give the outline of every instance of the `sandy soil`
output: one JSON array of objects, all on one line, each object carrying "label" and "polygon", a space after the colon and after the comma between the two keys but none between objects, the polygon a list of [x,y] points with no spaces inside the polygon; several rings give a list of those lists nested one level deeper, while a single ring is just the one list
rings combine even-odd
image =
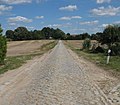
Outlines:
[{"label": "sandy soil", "polygon": [[8,42],[7,56],[17,56],[23,54],[21,55],[25,54],[28,54],[36,51],[39,50],[42,45],[48,43],[52,41],[53,40],[33,40],[31,41],[16,41]]}]

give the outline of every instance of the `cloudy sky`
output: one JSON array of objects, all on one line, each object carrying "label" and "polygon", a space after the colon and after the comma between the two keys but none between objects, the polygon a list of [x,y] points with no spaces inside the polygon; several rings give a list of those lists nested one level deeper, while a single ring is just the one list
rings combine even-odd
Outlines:
[{"label": "cloudy sky", "polygon": [[63,30],[63,31],[67,33],[68,32],[72,34],[76,34],[86,32],[90,33],[94,33],[98,31],[103,31],[104,27],[109,24],[120,24],[120,0],[0,0],[0,25],[1,23],[4,30],[4,31],[10,29],[14,29],[18,27],[19,26],[24,26],[28,28],[30,30],[39,29],[43,29],[41,28],[49,26],[47,27],[59,28]]}]

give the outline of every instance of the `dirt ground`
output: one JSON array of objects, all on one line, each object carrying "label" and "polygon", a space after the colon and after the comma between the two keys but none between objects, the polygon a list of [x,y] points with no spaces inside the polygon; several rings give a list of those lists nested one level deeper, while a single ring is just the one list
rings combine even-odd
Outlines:
[{"label": "dirt ground", "polygon": [[[110,99],[114,104],[115,105],[120,105],[120,73],[116,71],[110,70],[105,70],[101,67],[96,66],[96,64],[87,60],[84,57],[80,56],[82,57],[78,57],[78,63],[82,65],[80,66],[89,73],[88,75],[99,87]],[[77,49],[83,48],[82,47],[82,42],[84,41],[76,40],[69,40],[67,41],[68,45],[73,45],[71,46]],[[96,43],[96,41],[92,41],[92,43]]]},{"label": "dirt ground", "polygon": [[[108,71],[105,70],[100,67],[96,66],[97,65],[91,62],[90,62],[82,57],[78,57],[77,54],[72,51],[67,47],[67,49],[65,48],[63,44],[58,43],[57,47],[53,49],[49,54],[49,52],[45,54],[40,58],[36,58],[30,61],[29,62],[18,69],[13,71],[10,71],[2,75],[0,75],[0,101],[1,105],[54,105],[58,105],[59,102],[61,102],[61,105],[120,105],[120,79],[117,73],[115,76],[112,72]],[[21,44],[25,45],[28,43],[37,43],[39,42],[32,41],[30,42],[16,42],[16,44],[10,42],[11,46],[15,46],[17,48]],[[106,102],[106,100],[109,100],[111,104],[107,103],[105,104],[99,103],[103,101]],[[81,42],[77,41],[77,46]],[[73,42],[75,46],[76,41],[71,41]],[[82,104],[78,103],[77,104],[78,101],[82,103]],[[92,99],[87,101],[86,100],[86,99]],[[89,93],[93,92],[93,94]],[[37,104],[33,103],[37,102]]]},{"label": "dirt ground", "polygon": [[41,46],[50,42],[52,42],[52,40],[34,40],[30,41],[16,41],[8,42],[7,47],[8,45],[7,52],[7,56],[16,56],[20,55],[27,54],[34,52],[40,49]]},{"label": "dirt ground", "polygon": [[[59,42],[56,46],[50,53],[44,54],[41,58],[37,58],[33,60],[32,60],[20,68],[14,71],[10,71],[0,76],[0,105],[115,105],[111,103],[107,97],[101,90],[93,80],[95,77],[96,79],[95,75],[91,75],[92,68],[95,68],[93,64],[91,69],[89,64],[87,65],[85,60],[83,59],[79,59],[79,57],[69,49],[68,50],[60,40]],[[104,78],[104,73],[98,72],[100,76]]]}]

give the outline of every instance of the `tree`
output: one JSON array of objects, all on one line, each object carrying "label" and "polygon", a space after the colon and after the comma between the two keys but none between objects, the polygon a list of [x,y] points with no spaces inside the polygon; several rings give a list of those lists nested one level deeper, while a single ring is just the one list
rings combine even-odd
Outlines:
[{"label": "tree", "polygon": [[87,39],[85,38],[90,38],[90,35],[88,33],[84,33],[80,35],[82,35],[82,40]]},{"label": "tree", "polygon": [[41,30],[46,39],[49,39],[52,35],[52,31],[50,30],[53,30],[48,27],[45,27]]},{"label": "tree", "polygon": [[55,39],[65,39],[65,33],[61,30],[57,28],[54,32],[55,33],[51,36]]},{"label": "tree", "polygon": [[6,33],[6,38],[13,39],[14,39],[14,31],[10,30],[7,30]]},{"label": "tree", "polygon": [[18,27],[18,28],[14,30],[14,40],[24,40],[28,39],[28,36],[27,36],[29,32],[26,27]]},{"label": "tree", "polygon": [[5,56],[6,58],[7,46],[7,42],[5,37],[3,36],[2,35],[3,30],[2,29],[0,24],[0,64],[3,64],[4,62]]},{"label": "tree", "polygon": [[116,42],[120,41],[119,39],[120,37],[119,27],[118,26],[110,25],[108,26],[104,29],[101,42],[103,43],[101,44],[107,44],[109,48]]},{"label": "tree", "polygon": [[119,31],[120,27],[119,26],[113,25],[109,25],[104,29],[103,33],[100,38],[99,42],[101,42],[101,44],[105,44],[109,46],[107,47],[112,50],[112,54],[115,55],[119,54],[120,56],[120,51],[117,49],[120,49],[120,29]]}]

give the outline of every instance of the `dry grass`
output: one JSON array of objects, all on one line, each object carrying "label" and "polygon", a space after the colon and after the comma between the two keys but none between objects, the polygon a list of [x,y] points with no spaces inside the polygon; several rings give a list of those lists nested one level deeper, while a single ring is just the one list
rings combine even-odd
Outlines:
[{"label": "dry grass", "polygon": [[16,56],[30,54],[36,51],[41,48],[41,46],[48,43],[53,42],[53,40],[34,40],[30,41],[16,41],[8,42],[8,43],[7,47],[8,45],[7,52],[7,56]]},{"label": "dry grass", "polygon": [[[106,57],[107,54],[101,53],[91,53],[88,51],[84,51],[80,50],[82,47],[82,42],[84,41],[78,40],[67,40],[69,41],[64,41],[64,43],[68,46],[80,56],[82,56],[88,60],[89,60],[101,67],[103,67],[103,68],[108,70],[112,69],[114,71],[120,71],[120,66],[119,61],[120,63],[120,57],[118,56],[111,56],[109,64],[106,64],[107,55]],[[98,43],[96,41],[92,41],[92,45],[94,43]],[[101,46],[104,47],[105,49],[105,46]]]},{"label": "dry grass", "polygon": [[[68,42],[66,43],[70,46],[75,48],[73,49],[82,49],[82,44],[84,40],[68,40],[64,42]],[[97,41],[93,40],[92,39],[92,44],[97,43]]]},{"label": "dry grass", "polygon": [[[5,64],[6,65],[0,66],[0,74],[1,74],[9,70],[12,70],[18,68],[24,64],[29,60],[31,60],[35,57],[39,57],[38,58],[40,57],[45,53],[53,48],[54,48],[57,43],[57,41],[29,41],[31,42],[27,41],[23,41],[19,42],[10,42],[9,44],[9,48],[8,48],[9,50],[12,49],[12,53],[11,56],[6,57]],[[17,47],[20,48],[22,48],[22,49],[19,53],[19,51],[20,50],[16,51]],[[24,48],[25,46],[29,44],[30,45],[32,45],[27,47],[29,48],[25,49]],[[32,53],[31,51],[32,49]],[[24,55],[23,53],[24,51]],[[15,48],[12,48],[13,47]]]}]

